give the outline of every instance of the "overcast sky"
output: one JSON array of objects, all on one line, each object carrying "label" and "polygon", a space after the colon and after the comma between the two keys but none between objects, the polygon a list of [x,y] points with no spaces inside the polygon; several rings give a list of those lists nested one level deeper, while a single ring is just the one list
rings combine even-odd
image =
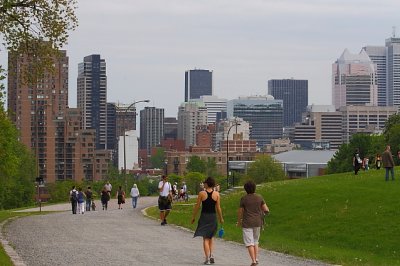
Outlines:
[{"label": "overcast sky", "polygon": [[[69,106],[76,107],[76,88],[77,64],[83,61],[83,57],[92,54],[99,54],[106,60],[108,81],[108,101],[128,103],[139,100],[151,99],[150,106],[165,108],[165,116],[176,116],[178,105],[184,100],[184,71],[196,68],[213,70],[214,94],[223,98],[231,99],[244,95],[265,95],[267,91],[267,81],[271,79],[292,78],[309,80],[309,104],[331,104],[331,65],[347,47],[352,52],[357,54],[364,45],[384,45],[385,39],[392,35],[392,26],[400,25],[400,1],[396,0],[257,0],[108,0],[79,0],[78,10],[79,26],[77,30],[71,33],[67,50],[70,66]],[[137,109],[141,109],[145,106],[141,104]]]}]

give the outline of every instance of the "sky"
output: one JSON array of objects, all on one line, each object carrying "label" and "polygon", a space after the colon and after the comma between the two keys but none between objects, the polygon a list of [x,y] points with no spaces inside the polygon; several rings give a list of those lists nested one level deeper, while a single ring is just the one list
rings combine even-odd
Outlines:
[{"label": "sky", "polygon": [[[267,83],[269,79],[307,79],[309,83],[309,104],[331,104],[331,69],[334,62],[347,47],[352,53],[358,53],[365,45],[384,45],[386,39],[392,35],[394,26],[399,26],[398,34],[400,37],[400,1],[395,0],[258,0],[113,0],[78,0],[77,14],[80,26],[70,34],[69,41],[65,48],[69,57],[69,107],[76,107],[76,83],[78,63],[82,62],[85,55],[98,54],[106,60],[108,85],[107,102],[130,103],[141,100],[150,99],[150,104],[137,104],[138,111],[148,105],[165,109],[165,116],[177,116],[178,107],[184,100],[184,74],[187,69],[207,69],[213,71],[214,95],[228,100],[247,95],[267,95]],[[5,63],[4,53],[0,51],[0,65]]]}]

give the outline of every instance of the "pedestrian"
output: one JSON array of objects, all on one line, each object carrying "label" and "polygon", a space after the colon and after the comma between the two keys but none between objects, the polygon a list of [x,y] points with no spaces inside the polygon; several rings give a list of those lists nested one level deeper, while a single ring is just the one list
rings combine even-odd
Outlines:
[{"label": "pedestrian", "polygon": [[385,175],[385,180],[388,181],[389,181],[389,172],[391,173],[392,181],[394,181],[394,162],[390,147],[390,145],[387,145],[385,150],[382,155],[382,163],[386,170]]},{"label": "pedestrian", "polygon": [[78,189],[78,214],[84,214],[85,210],[85,205],[84,192],[83,194],[82,189],[80,186]]},{"label": "pedestrian", "polygon": [[125,193],[122,189],[122,185],[121,187],[120,185],[117,191],[116,196],[118,203],[118,209],[122,209],[121,203],[122,204],[126,203],[125,202]]},{"label": "pedestrian", "polygon": [[85,190],[86,204],[86,211],[90,211],[92,203],[93,192],[92,191],[90,186],[88,186],[86,192]]},{"label": "pedestrian", "polygon": [[109,192],[107,191],[105,187],[104,187],[101,192],[101,198],[102,206],[103,210],[107,210],[108,206],[108,202],[110,198]]},{"label": "pedestrian", "polygon": [[375,166],[378,171],[381,167],[381,162],[382,164],[381,160],[381,156],[379,153],[376,155],[375,162]]},{"label": "pedestrian", "polygon": [[368,157],[364,157],[363,163],[363,167],[365,171],[368,171],[369,169],[369,158]]},{"label": "pedestrian", "polygon": [[185,202],[189,201],[188,200],[188,195],[189,197],[188,192],[187,186],[185,181],[184,181],[182,186],[184,195]]},{"label": "pedestrian", "polygon": [[167,224],[167,219],[166,219],[169,214],[171,209],[172,209],[172,188],[171,184],[167,181],[168,177],[164,175],[163,174],[162,179],[159,183],[158,187],[159,191],[158,206],[159,207],[161,224],[162,226]]},{"label": "pedestrian", "polygon": [[204,190],[198,193],[197,201],[194,207],[191,223],[194,223],[199,209],[201,204],[201,212],[197,228],[194,234],[194,237],[199,236],[203,236],[203,247],[205,258],[204,264],[208,265],[216,262],[213,254],[214,248],[214,237],[216,233],[218,228],[217,215],[218,214],[219,221],[222,225],[224,222],[220,205],[220,196],[219,192],[214,191],[215,181],[213,177],[209,177],[203,182],[204,186]]},{"label": "pedestrian", "polygon": [[354,154],[353,157],[353,166],[355,174],[356,176],[358,173],[358,172],[360,169],[362,162],[362,161],[359,154],[359,149],[356,149]]},{"label": "pedestrian", "polygon": [[255,193],[256,188],[256,184],[252,181],[245,182],[244,188],[247,194],[241,198],[239,207],[238,211],[237,226],[242,228],[243,240],[252,261],[251,266],[255,266],[259,263],[258,258],[258,253],[259,247],[258,247],[261,228],[264,222],[264,217],[266,213],[269,213],[269,209],[264,200],[261,196]]},{"label": "pedestrian", "polygon": [[104,186],[104,187],[109,194],[111,198],[111,196],[112,186],[108,180],[105,185]]},{"label": "pedestrian", "polygon": [[78,198],[77,193],[78,193],[75,186],[72,186],[72,188],[70,192],[70,200],[72,209],[72,213],[75,214],[76,214],[77,210],[77,200]]},{"label": "pedestrian", "polygon": [[130,193],[132,200],[132,207],[135,208],[137,207],[137,202],[138,198],[140,195],[139,188],[138,190],[137,184],[133,184],[133,186]]}]

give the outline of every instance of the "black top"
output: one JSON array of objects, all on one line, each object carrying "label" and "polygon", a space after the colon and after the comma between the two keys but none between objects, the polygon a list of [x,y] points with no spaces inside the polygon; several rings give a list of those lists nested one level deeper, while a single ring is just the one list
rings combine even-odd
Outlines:
[{"label": "black top", "polygon": [[216,213],[215,207],[216,203],[216,201],[212,199],[212,195],[213,191],[209,192],[206,191],[207,195],[207,199],[203,201],[202,202],[202,213]]}]

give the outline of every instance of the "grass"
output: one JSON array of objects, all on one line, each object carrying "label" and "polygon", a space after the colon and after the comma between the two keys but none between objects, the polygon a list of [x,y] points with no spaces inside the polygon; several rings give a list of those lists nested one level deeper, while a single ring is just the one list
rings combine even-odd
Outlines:
[{"label": "grass", "polygon": [[[271,212],[267,219],[267,225],[261,236],[260,246],[267,249],[294,255],[342,265],[400,265],[400,248],[399,244],[400,234],[400,199],[400,177],[394,182],[384,182],[384,170],[378,170],[373,169],[367,172],[360,172],[357,177],[352,173],[346,173],[303,179],[281,181],[264,184],[257,188],[257,192],[263,196],[267,203]],[[225,222],[225,239],[242,243],[241,230],[235,226],[236,220],[236,214],[240,198],[245,193],[241,191],[222,198],[222,206]],[[191,225],[190,221],[193,205],[175,204],[167,222],[195,230],[195,225]],[[147,212],[154,217],[158,217],[158,212],[156,208],[152,208]]]}]

